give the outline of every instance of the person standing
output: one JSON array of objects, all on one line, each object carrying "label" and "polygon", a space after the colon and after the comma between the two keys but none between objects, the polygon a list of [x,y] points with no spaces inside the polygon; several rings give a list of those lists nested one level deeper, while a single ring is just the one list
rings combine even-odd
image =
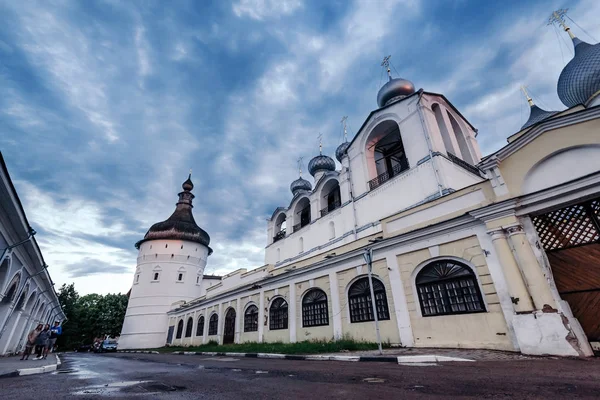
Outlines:
[{"label": "person standing", "polygon": [[54,325],[51,329],[51,331],[48,348],[49,352],[53,352],[54,351],[54,347],[58,338],[62,333],[62,327],[61,327],[59,322],[55,321]]},{"label": "person standing", "polygon": [[35,360],[44,359],[46,354],[46,350],[50,336],[50,328],[49,324],[46,324],[38,335],[36,341],[36,356]]},{"label": "person standing", "polygon": [[38,324],[36,328],[35,328],[28,334],[24,352],[23,353],[21,360],[27,360],[33,349],[36,344],[37,338],[43,329],[43,325],[42,324]]}]

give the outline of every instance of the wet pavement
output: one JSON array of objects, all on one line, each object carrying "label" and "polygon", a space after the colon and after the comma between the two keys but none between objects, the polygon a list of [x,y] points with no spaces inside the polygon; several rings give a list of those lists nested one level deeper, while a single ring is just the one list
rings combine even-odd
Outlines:
[{"label": "wet pavement", "polygon": [[62,364],[57,372],[29,377],[4,378],[0,380],[0,395],[1,399],[111,399],[155,398],[160,399],[344,399],[453,398],[554,398],[583,398],[596,399],[600,397],[600,359],[526,359],[514,361],[481,361],[470,363],[445,363],[421,365],[399,365],[391,363],[368,362],[300,361],[223,357],[185,356],[166,354],[113,354],[69,353],[61,355]]},{"label": "wet pavement", "polygon": [[15,372],[20,369],[24,369],[35,368],[55,364],[57,363],[56,359],[54,354],[49,354],[46,359],[36,360],[34,355],[29,356],[28,360],[22,360],[20,355],[0,357],[0,376],[5,374],[9,374]]}]

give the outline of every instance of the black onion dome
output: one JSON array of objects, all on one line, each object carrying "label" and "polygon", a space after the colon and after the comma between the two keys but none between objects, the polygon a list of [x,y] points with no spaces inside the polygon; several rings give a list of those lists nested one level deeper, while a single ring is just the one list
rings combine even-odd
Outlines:
[{"label": "black onion dome", "polygon": [[415,89],[414,85],[411,81],[400,78],[390,78],[386,84],[382,86],[378,93],[377,98],[377,103],[380,108],[394,101],[399,100],[405,97],[414,93]]},{"label": "black onion dome", "polygon": [[547,111],[540,108],[536,105],[532,105],[530,108],[530,114],[529,118],[526,122],[521,128],[521,130],[529,127],[548,118],[553,115],[557,113],[556,111]]},{"label": "black onion dome", "polygon": [[315,173],[320,170],[335,171],[336,165],[335,167],[335,162],[331,157],[321,154],[311,159],[308,165],[308,170],[310,174],[314,177]]},{"label": "black onion dome", "polygon": [[210,241],[210,237],[208,233],[198,226],[193,216],[192,209],[193,208],[192,201],[195,197],[191,192],[193,185],[190,177],[182,184],[183,192],[179,192],[179,200],[173,213],[167,220],[152,225],[145,235],[143,239],[137,242],[135,246],[139,249],[140,245],[146,241],[155,240],[184,240],[199,243],[209,248],[209,256],[213,250],[209,247]]},{"label": "black onion dome", "polygon": [[348,148],[350,144],[349,142],[342,142],[344,143],[340,144],[336,150],[335,155],[336,159],[341,163],[342,160],[345,155]]},{"label": "black onion dome", "polygon": [[595,95],[600,91],[600,44],[596,44],[592,45],[577,38],[573,38],[573,42],[575,54],[572,60],[565,66],[560,75],[557,86],[557,92],[561,102],[569,108],[579,104],[585,104]]},{"label": "black onion dome", "polygon": [[310,182],[300,177],[296,180],[291,183],[290,188],[290,189],[294,195],[299,191],[302,190],[310,191],[312,190],[312,186]]}]

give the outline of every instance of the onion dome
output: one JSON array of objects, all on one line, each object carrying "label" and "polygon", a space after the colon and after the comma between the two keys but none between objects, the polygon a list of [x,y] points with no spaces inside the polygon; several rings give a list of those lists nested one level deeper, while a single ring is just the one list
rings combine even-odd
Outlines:
[{"label": "onion dome", "polygon": [[576,37],[572,37],[575,53],[573,59],[565,66],[560,75],[557,86],[558,95],[562,103],[569,108],[579,104],[586,104],[594,97],[598,95],[600,91],[600,44],[596,44],[592,45],[581,40]]},{"label": "onion dome", "polygon": [[337,160],[341,163],[343,158],[345,155],[350,143],[346,141],[339,145],[337,149],[336,148],[335,156]]},{"label": "onion dome", "polygon": [[312,190],[312,186],[310,182],[306,180],[301,177],[298,178],[298,179],[292,182],[290,186],[290,190],[292,191],[293,195],[296,195],[296,193],[302,190],[306,191],[310,191]]},{"label": "onion dome", "polygon": [[155,240],[184,240],[198,243],[208,247],[210,255],[212,251],[209,246],[210,242],[210,237],[207,232],[198,226],[194,219],[192,212],[193,207],[192,202],[195,196],[191,193],[193,186],[190,175],[186,181],[182,184],[183,192],[179,192],[179,200],[176,205],[176,208],[172,215],[166,220],[152,225],[142,240],[138,241],[135,246],[139,249],[140,245],[146,241]]},{"label": "onion dome", "polygon": [[391,78],[391,75],[388,82],[379,90],[377,97],[377,103],[380,108],[399,100],[414,93],[415,89],[414,84],[408,80],[400,78]]},{"label": "onion dome", "polygon": [[529,118],[526,122],[521,128],[521,130],[529,127],[548,118],[553,115],[557,113],[556,111],[547,111],[540,108],[536,105],[532,105],[530,108],[530,114]]},{"label": "onion dome", "polygon": [[308,165],[308,170],[310,174],[314,177],[317,172],[322,170],[327,171],[335,171],[336,166],[334,161],[331,157],[321,154],[311,159]]}]

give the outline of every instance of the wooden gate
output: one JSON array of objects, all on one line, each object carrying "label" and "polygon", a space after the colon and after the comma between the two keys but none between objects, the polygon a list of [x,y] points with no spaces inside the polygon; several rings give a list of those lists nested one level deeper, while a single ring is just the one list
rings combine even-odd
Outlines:
[{"label": "wooden gate", "polygon": [[224,344],[234,343],[235,335],[235,325],[236,313],[234,309],[230,308],[226,314],[224,325],[223,345]]},{"label": "wooden gate", "polygon": [[589,340],[595,342],[600,341],[600,199],[575,205],[536,216],[532,218],[542,245],[548,257],[558,291],[562,299],[568,302],[574,315],[579,321]]}]

